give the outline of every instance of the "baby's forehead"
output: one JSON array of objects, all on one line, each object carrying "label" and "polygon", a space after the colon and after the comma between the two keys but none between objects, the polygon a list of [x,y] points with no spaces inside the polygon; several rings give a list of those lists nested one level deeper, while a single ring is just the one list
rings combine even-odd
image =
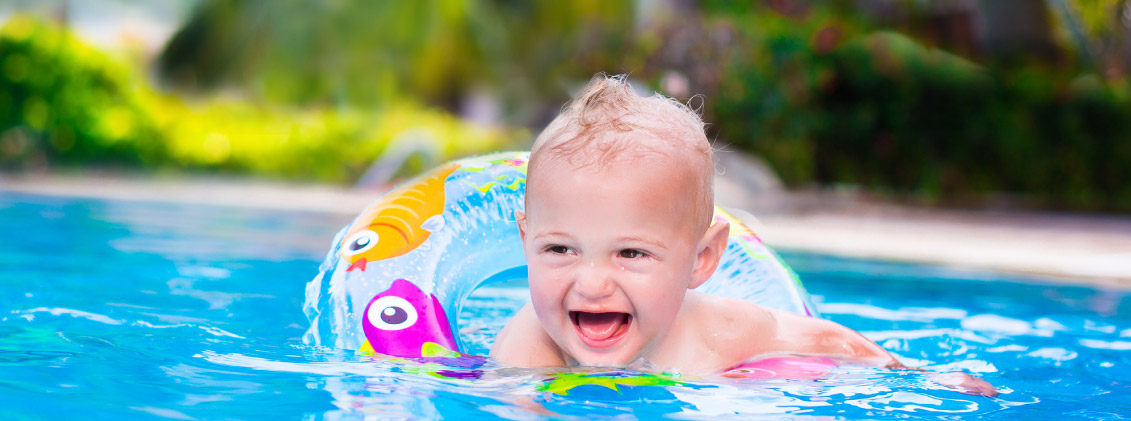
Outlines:
[{"label": "baby's forehead", "polygon": [[[615,202],[615,215],[622,211],[628,214],[651,214],[662,210],[665,215],[680,215],[679,221],[662,223],[666,226],[678,227],[678,232],[683,233],[683,226],[689,229],[690,236],[678,235],[679,241],[694,241],[699,233],[696,229],[701,212],[702,200],[697,200],[703,193],[698,182],[691,174],[686,162],[666,155],[654,155],[631,160],[622,155],[604,164],[575,165],[562,158],[553,158],[538,170],[538,175],[528,183],[526,191],[526,213],[538,216],[537,220],[552,225],[560,218],[571,220],[570,212],[555,211],[579,205],[584,209],[597,209]],[[608,231],[607,234],[633,236],[641,233]],[[617,225],[616,230],[631,228],[626,225]]]},{"label": "baby's forehead", "polygon": [[[621,183],[636,182],[650,188],[655,188],[657,179],[663,179],[667,182],[687,181],[698,178],[699,174],[692,163],[693,159],[659,150],[638,149],[614,154],[602,154],[598,151],[587,153],[576,153],[567,155],[557,154],[549,155],[539,160],[530,171],[531,179],[540,180],[546,174],[548,180],[559,179],[566,174],[590,174],[607,182],[616,182]],[[645,168],[664,168],[662,172],[640,171]]]},{"label": "baby's forehead", "polygon": [[[555,193],[575,198],[580,189],[614,191],[618,194],[641,194],[651,198],[653,205],[661,205],[668,208],[696,207],[699,203],[695,198],[703,193],[699,187],[701,177],[687,160],[674,155],[654,152],[646,153],[641,152],[620,154],[606,159],[592,158],[584,160],[575,159],[571,160],[566,157],[552,157],[540,163],[528,183],[526,195],[536,197],[543,195],[543,189],[552,188]],[[605,186],[612,189],[600,189]]]},{"label": "baby's forehead", "polygon": [[711,160],[709,147],[704,150],[678,137],[678,133],[667,133],[644,130],[611,131],[597,131],[559,139],[534,150],[532,160],[537,161],[563,160],[577,167],[592,165],[606,166],[611,165],[637,165],[643,163],[654,163],[686,164]]}]

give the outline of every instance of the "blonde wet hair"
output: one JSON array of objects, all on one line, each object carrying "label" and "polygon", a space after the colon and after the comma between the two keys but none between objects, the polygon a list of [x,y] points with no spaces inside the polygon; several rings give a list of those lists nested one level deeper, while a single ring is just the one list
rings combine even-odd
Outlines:
[{"label": "blonde wet hair", "polygon": [[559,158],[578,168],[590,165],[604,166],[620,159],[631,159],[655,154],[672,155],[688,162],[697,179],[689,199],[694,201],[696,225],[706,230],[713,212],[713,186],[714,164],[713,149],[704,132],[705,124],[697,112],[687,105],[657,93],[649,97],[638,96],[624,75],[609,76],[598,73],[577,97],[563,107],[562,111],[537,137],[531,149],[528,177],[536,177],[536,168],[543,159]]}]

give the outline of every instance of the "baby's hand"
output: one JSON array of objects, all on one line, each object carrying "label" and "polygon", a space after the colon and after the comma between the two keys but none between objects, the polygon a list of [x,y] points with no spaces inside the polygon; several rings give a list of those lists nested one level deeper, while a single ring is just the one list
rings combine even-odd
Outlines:
[{"label": "baby's hand", "polygon": [[964,373],[953,372],[955,373],[933,373],[930,377],[938,383],[944,386],[955,389],[962,393],[973,395],[978,395],[988,397],[995,397],[999,394],[994,386],[983,380]]}]

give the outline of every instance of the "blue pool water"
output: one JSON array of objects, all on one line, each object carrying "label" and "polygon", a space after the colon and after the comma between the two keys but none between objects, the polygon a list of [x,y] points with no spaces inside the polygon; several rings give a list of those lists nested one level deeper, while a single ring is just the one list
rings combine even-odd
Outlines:
[{"label": "blue pool water", "polygon": [[[497,418],[682,418],[826,416],[854,419],[895,417],[1016,418],[1057,417],[1106,419],[1131,416],[1131,291],[1060,285],[1045,281],[925,266],[879,263],[784,252],[783,257],[798,271],[824,316],[863,333],[908,363],[937,371],[967,371],[990,381],[1003,393],[995,399],[962,395],[933,382],[928,374],[843,366],[819,381],[685,378],[676,386],[621,386],[618,392],[596,385],[578,387],[563,395],[538,391],[554,373],[487,366],[481,379],[471,381],[437,377],[396,363],[363,359],[347,351],[313,349],[301,343],[307,320],[301,311],[306,282],[313,277],[333,235],[351,216],[49,197],[0,192],[0,409],[0,419],[127,418],[210,419]],[[522,285],[500,285],[478,290],[459,317],[460,331],[476,353],[486,353],[494,334],[526,299]]]}]

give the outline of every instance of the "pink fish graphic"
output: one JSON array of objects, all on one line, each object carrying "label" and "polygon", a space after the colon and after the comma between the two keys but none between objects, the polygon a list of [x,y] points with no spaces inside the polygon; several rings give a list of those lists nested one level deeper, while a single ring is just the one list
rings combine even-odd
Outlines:
[{"label": "pink fish graphic", "polygon": [[426,294],[414,284],[404,279],[398,279],[386,290],[376,295],[366,307],[362,324],[367,341],[373,352],[390,356],[405,358],[427,357],[424,352],[426,348],[436,348],[427,344],[431,343],[452,351],[458,350],[446,313],[434,295]]}]

